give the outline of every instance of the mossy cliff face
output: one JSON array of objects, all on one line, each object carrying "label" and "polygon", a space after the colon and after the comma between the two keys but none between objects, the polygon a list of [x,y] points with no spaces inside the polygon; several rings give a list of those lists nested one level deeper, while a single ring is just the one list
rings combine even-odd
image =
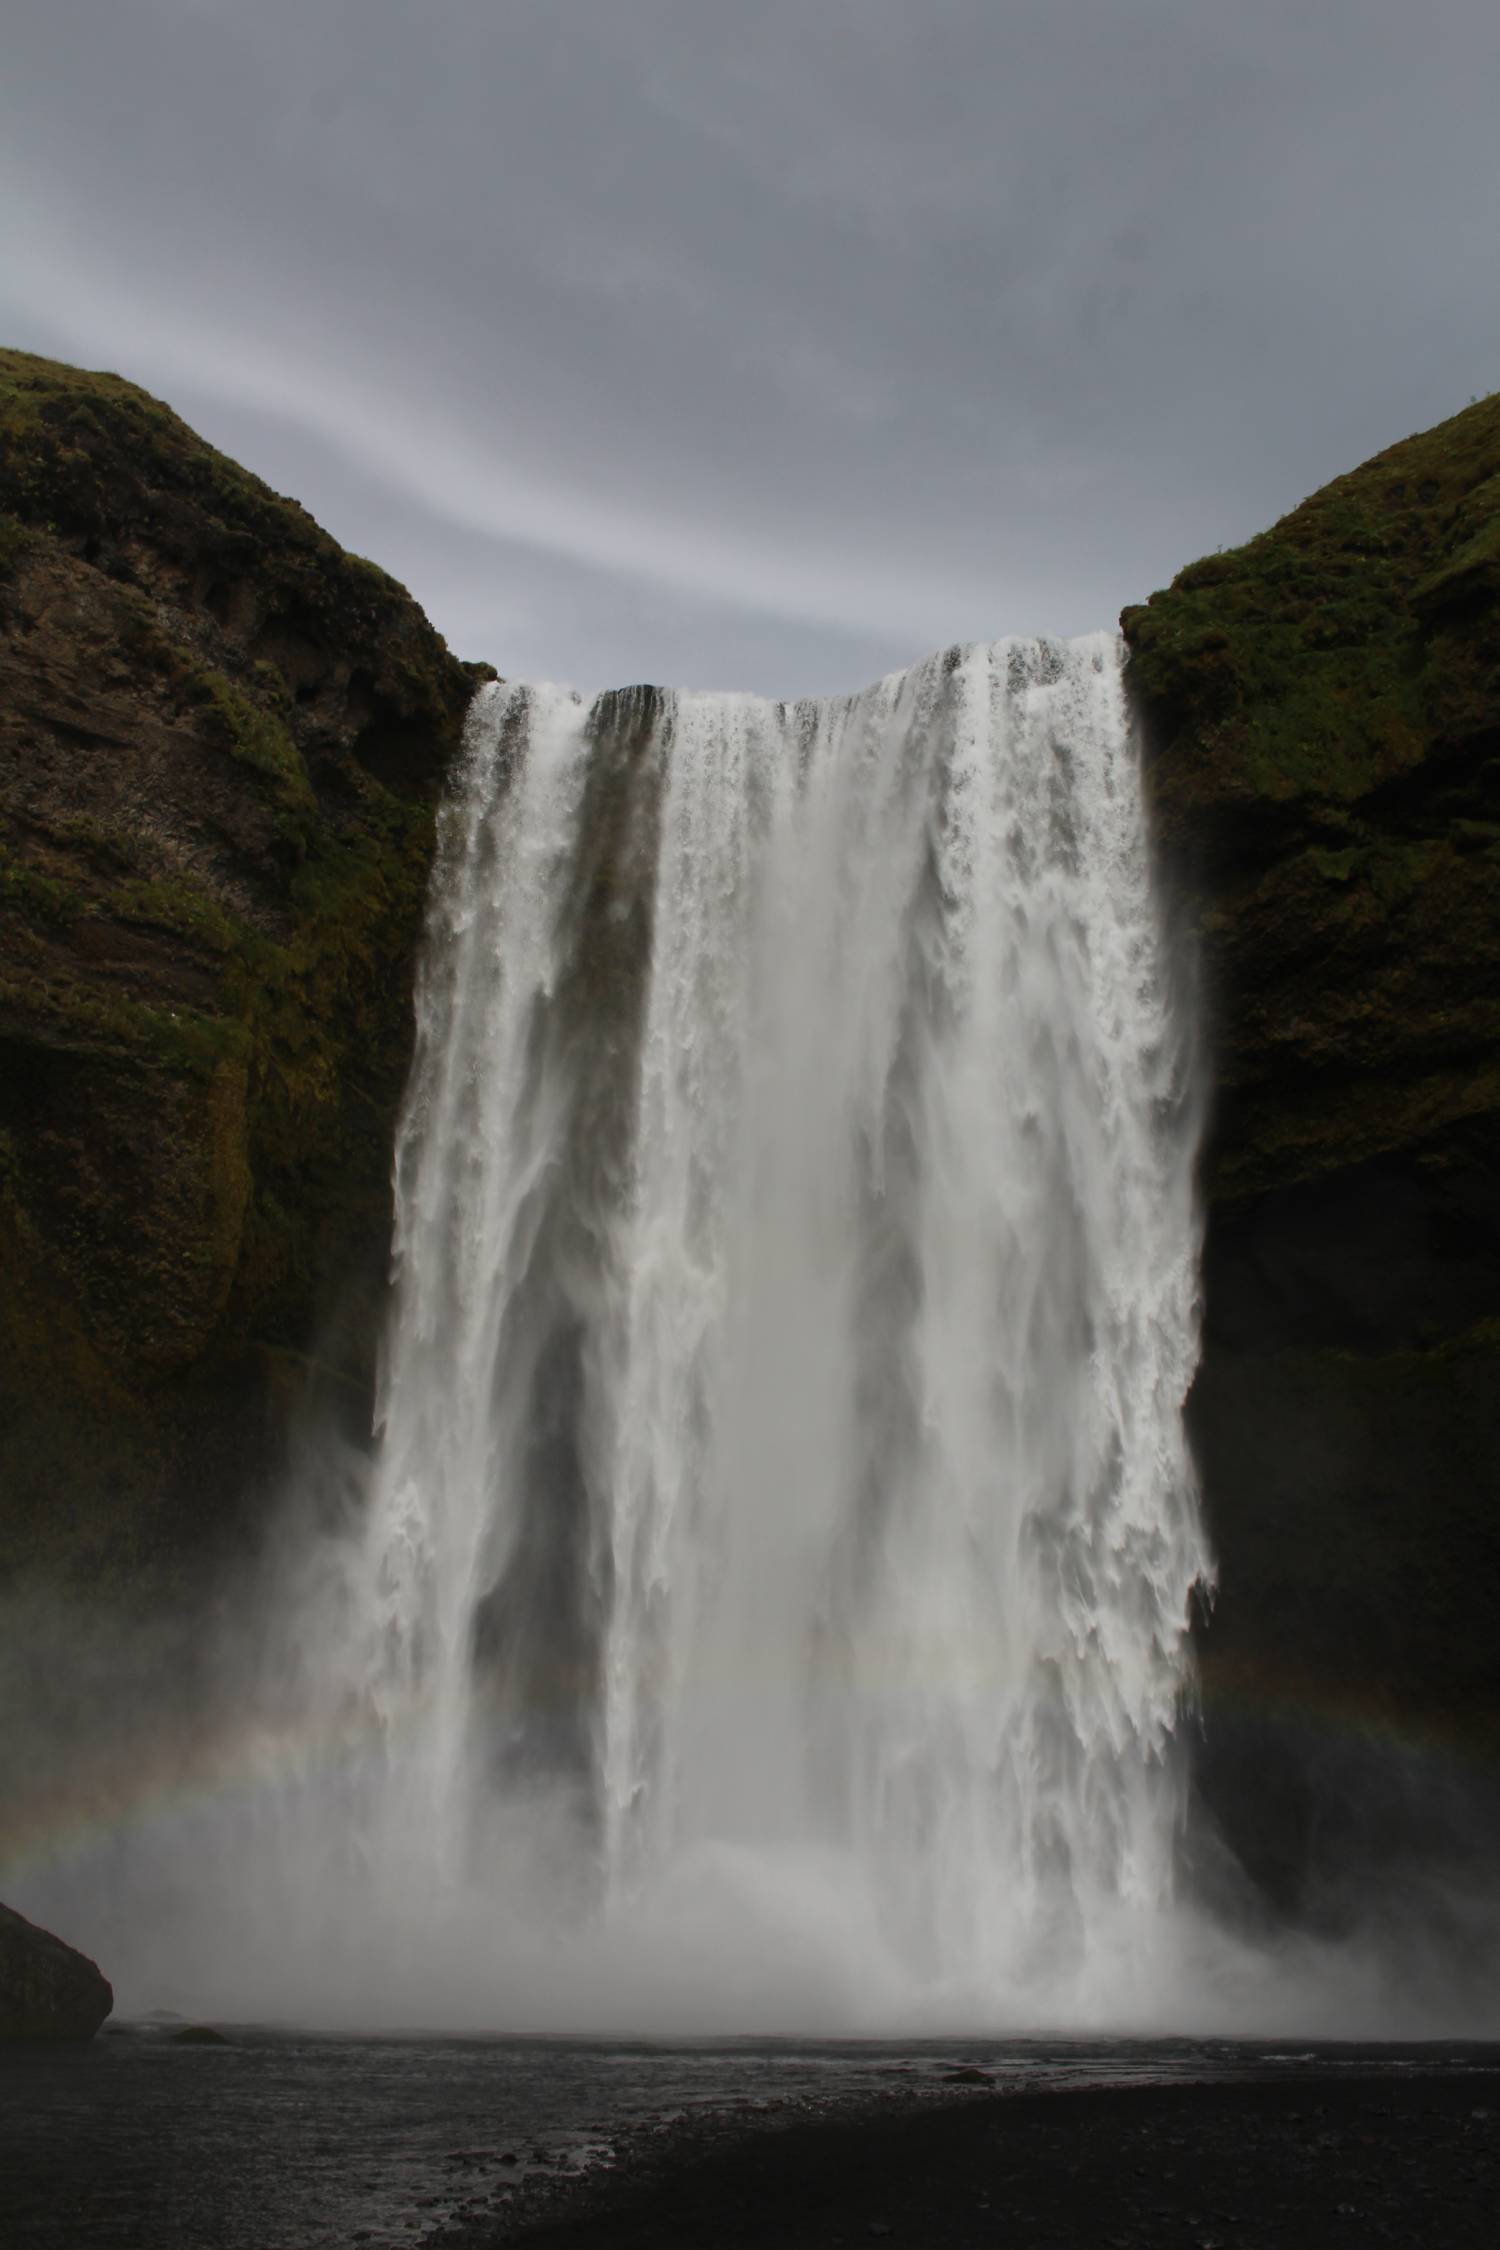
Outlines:
[{"label": "mossy cliff face", "polygon": [[1206,1170],[1205,1358],[1191,1408],[1222,1589],[1203,1636],[1206,1790],[1255,1873],[1283,1900],[1298,1900],[1449,1816],[1462,1826],[1492,1786],[1500,1753],[1500,396],[1344,476],[1249,546],[1201,561],[1124,619],[1159,834],[1199,937],[1215,1096]]},{"label": "mossy cliff face", "polygon": [[0,351],[0,1573],[36,1563],[114,1577],[180,1557],[218,1534],[275,1451],[313,1350],[354,1400],[367,1387],[388,1235],[391,1126],[409,1054],[412,962],[431,851],[435,800],[474,684],[400,586],[342,550],[301,511],[204,444],[163,406],[122,380]]}]

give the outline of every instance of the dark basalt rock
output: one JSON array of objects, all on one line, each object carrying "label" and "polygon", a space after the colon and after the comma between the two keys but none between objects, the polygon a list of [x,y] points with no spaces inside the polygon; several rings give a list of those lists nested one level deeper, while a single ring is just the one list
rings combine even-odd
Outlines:
[{"label": "dark basalt rock", "polygon": [[1222,1586],[1200,1632],[1205,1714],[1198,1783],[1241,1857],[1279,1905],[1337,1918],[1343,1898],[1413,1856],[1482,1868],[1500,1840],[1500,1092],[1500,395],[1341,477],[1248,547],[1200,561],[1123,620],[1158,833],[1196,936],[1206,989],[1214,1109],[1206,1161],[1205,1357],[1189,1409]]},{"label": "dark basalt rock", "polygon": [[0,2041],[86,2041],[93,2038],[112,2009],[114,1993],[92,1960],[7,1907],[0,1906]]},{"label": "dark basalt rock", "polygon": [[388,1242],[390,1147],[410,1043],[412,966],[433,842],[433,810],[474,683],[398,584],[338,546],[302,511],[197,439],[168,409],[122,380],[0,351],[0,1492],[0,1581],[25,1566],[132,1590],[230,1531],[235,1507],[272,1471],[289,1416],[312,1383],[363,1424]]}]

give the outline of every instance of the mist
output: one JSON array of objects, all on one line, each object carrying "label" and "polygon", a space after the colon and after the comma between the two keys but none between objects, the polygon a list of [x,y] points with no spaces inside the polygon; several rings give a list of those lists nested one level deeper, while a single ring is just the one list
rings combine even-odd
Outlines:
[{"label": "mist", "polygon": [[1497,1915],[1457,1811],[1424,1864],[1393,1857],[1280,1921],[1219,1844],[1192,1775],[1199,1730],[1188,1619],[1214,1573],[1181,1419],[1197,1352],[1199,1034],[1152,865],[1116,642],[1095,637],[957,649],[832,705],[498,686],[481,692],[445,810],[416,999],[418,1046],[395,1152],[394,1272],[373,1448],[313,1415],[260,1547],[157,1613],[24,1587],[0,1619],[6,1896],[107,1963],[121,2010],[341,2028],[638,2035],[1479,2037],[1496,2031]]}]

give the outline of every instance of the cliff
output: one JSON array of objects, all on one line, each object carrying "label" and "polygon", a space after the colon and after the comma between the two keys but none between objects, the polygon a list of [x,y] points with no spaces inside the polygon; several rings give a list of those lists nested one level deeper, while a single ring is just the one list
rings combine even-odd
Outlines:
[{"label": "cliff", "polygon": [[[473,683],[403,591],[125,382],[0,352],[0,1580],[26,1568],[130,1588],[176,1574],[249,1521],[309,1387],[365,1427],[388,1230],[392,1128],[409,1055],[412,971],[440,788]],[[1345,1875],[1440,1837],[1500,1836],[1500,709],[1500,399],[1490,399],[1339,480],[1247,547],[1201,561],[1123,619],[1158,831],[1202,964],[1214,1104],[1206,1167],[1205,1353],[1190,1412],[1222,1582],[1200,1632],[1205,1705],[1198,1785],[1243,1862],[1281,1905],[1314,1911]]]},{"label": "cliff", "polygon": [[1205,1350],[1191,1415],[1222,1587],[1201,1637],[1205,1696],[1204,1788],[1242,1857],[1282,1903],[1310,1903],[1324,1882],[1476,1817],[1500,1767],[1500,719],[1500,395],[1343,476],[1248,546],[1202,560],[1121,620],[1146,733],[1156,824],[1197,935],[1207,1003],[1214,1106],[1206,1169]]},{"label": "cliff", "polygon": [[411,975],[441,777],[457,743],[472,682],[404,591],[126,382],[0,351],[0,1491],[0,1575],[32,1562],[95,1579],[166,1568],[233,1530],[233,1514],[273,1462],[316,1352],[330,1385],[358,1402],[367,1387],[388,1237],[390,1146],[409,1048]]}]

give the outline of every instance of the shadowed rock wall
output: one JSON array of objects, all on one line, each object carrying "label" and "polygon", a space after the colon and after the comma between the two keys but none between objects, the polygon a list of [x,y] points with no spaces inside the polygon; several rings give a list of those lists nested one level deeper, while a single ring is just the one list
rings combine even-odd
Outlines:
[{"label": "shadowed rock wall", "polygon": [[1145,718],[1156,825],[1198,937],[1208,1008],[1215,1103],[1206,1170],[1205,1353],[1190,1411],[1222,1586],[1200,1637],[1206,1703],[1200,1785],[1242,1858],[1280,1904],[1325,1907],[1350,1875],[1429,1844],[1472,1858],[1493,1845],[1500,1736],[1500,396],[1392,449],[1324,490],[1249,546],[1199,562],[1123,619],[1134,691]]},{"label": "shadowed rock wall", "polygon": [[0,1492],[0,1575],[28,1568],[131,1582],[219,1540],[273,1462],[317,1349],[331,1389],[364,1414],[388,1240],[392,1123],[408,1060],[412,963],[430,861],[434,802],[474,684],[401,588],[373,566],[343,553],[304,513],[205,445],[166,409],[128,382],[0,352]]}]

